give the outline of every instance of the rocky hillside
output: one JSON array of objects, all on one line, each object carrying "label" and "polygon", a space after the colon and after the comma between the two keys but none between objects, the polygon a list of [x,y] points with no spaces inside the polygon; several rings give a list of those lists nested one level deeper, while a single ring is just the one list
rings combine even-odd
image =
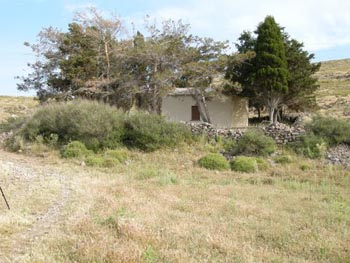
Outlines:
[{"label": "rocky hillside", "polygon": [[321,69],[316,75],[319,80],[320,88],[317,92],[317,101],[320,108],[320,113],[336,117],[343,118],[350,118],[350,59],[344,59],[342,60],[335,60],[322,62]]}]

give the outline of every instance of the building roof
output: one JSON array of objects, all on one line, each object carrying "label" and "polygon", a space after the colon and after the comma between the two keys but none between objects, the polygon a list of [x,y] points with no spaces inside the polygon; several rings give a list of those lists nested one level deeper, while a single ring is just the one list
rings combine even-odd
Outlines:
[{"label": "building roof", "polygon": [[[173,96],[182,96],[191,95],[195,95],[195,88],[175,88],[173,91],[168,94],[168,95]],[[205,89],[205,92],[208,93],[214,92],[215,90],[209,87]]]}]

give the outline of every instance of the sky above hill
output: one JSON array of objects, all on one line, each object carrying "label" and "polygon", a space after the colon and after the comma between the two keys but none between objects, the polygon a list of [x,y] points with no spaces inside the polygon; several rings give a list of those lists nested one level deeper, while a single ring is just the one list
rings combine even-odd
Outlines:
[{"label": "sky above hill", "polygon": [[274,16],[277,22],[293,37],[305,44],[305,49],[315,54],[316,61],[321,61],[335,59],[350,58],[350,1],[346,0],[211,0],[187,0],[183,1],[167,0],[115,0],[111,1],[101,0],[89,1],[79,0],[75,1],[61,0],[0,0],[0,95],[33,95],[33,92],[25,93],[17,91],[15,76],[22,76],[28,73],[26,64],[35,59],[30,49],[22,45],[26,41],[34,43],[37,35],[43,27],[52,26],[64,31],[72,20],[75,12],[81,11],[90,6],[94,6],[105,12],[113,12],[120,16],[128,26],[132,21],[137,25],[142,23],[144,17],[148,15],[160,21],[166,19],[180,19],[191,25],[191,33],[202,36],[212,37],[217,40],[229,40],[232,45],[243,30],[254,31],[259,23],[268,15]]}]

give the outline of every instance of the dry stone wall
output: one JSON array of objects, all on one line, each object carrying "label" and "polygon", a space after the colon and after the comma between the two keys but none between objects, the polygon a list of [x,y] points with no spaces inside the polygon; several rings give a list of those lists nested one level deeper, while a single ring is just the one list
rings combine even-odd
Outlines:
[{"label": "dry stone wall", "polygon": [[263,131],[266,135],[271,137],[275,140],[277,144],[285,144],[288,142],[296,141],[301,135],[305,133],[305,129],[299,125],[295,126],[291,126],[284,124],[280,123],[276,123],[265,126],[259,127],[251,127],[244,129],[226,129],[218,128],[208,123],[187,123],[191,130],[193,134],[205,134],[211,138],[214,138],[218,136],[225,138],[229,138],[232,139],[237,140],[242,137],[245,132],[250,129],[259,129]]}]

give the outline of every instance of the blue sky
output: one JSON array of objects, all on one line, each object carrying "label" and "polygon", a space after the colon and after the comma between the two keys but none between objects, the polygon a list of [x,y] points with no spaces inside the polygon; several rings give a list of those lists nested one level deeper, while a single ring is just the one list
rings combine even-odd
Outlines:
[{"label": "blue sky", "polygon": [[94,6],[104,11],[117,13],[128,25],[133,20],[138,26],[147,14],[159,21],[163,19],[181,19],[185,22],[190,24],[192,33],[202,36],[207,36],[219,40],[228,40],[233,44],[243,30],[254,30],[266,15],[273,15],[278,23],[285,28],[290,35],[300,41],[304,42],[306,50],[316,54],[316,61],[321,61],[335,59],[350,58],[350,1],[346,0],[247,0],[187,0],[183,1],[167,0],[118,0],[110,1],[100,0],[90,1],[78,0],[74,1],[62,0],[0,0],[0,95],[33,95],[34,93],[24,93],[16,90],[16,75],[26,75],[26,63],[34,59],[29,48],[22,45],[26,41],[34,43],[37,35],[42,28],[50,26],[56,27],[64,31],[72,20],[75,12],[80,11],[89,6]]}]

